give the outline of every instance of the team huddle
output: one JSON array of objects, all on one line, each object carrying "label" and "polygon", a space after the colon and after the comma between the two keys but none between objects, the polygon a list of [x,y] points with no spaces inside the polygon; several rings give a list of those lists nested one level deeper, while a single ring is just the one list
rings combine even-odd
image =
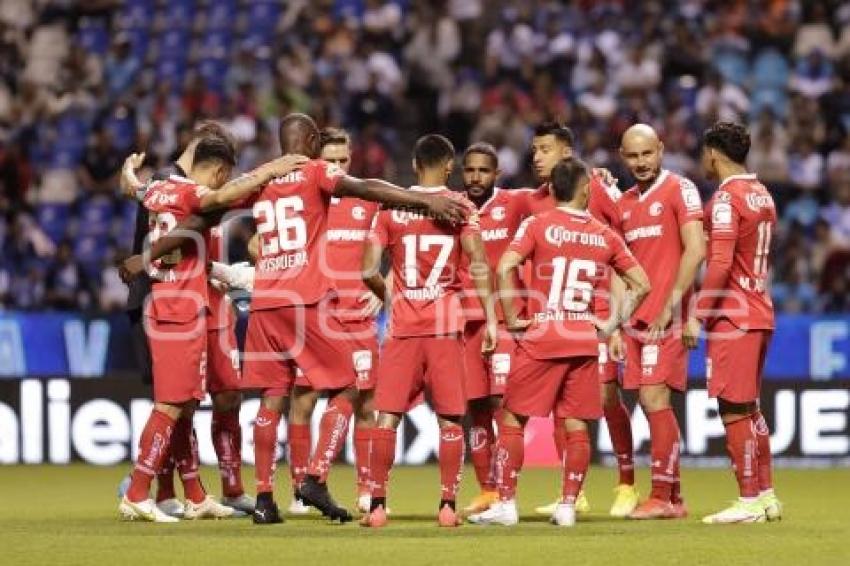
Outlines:
[{"label": "team huddle", "polygon": [[[556,502],[535,509],[559,526],[572,526],[589,505],[581,489],[591,461],[590,423],[605,417],[620,472],[610,515],[629,519],[674,519],[688,516],[679,478],[680,431],[670,399],[687,388],[687,353],[706,332],[708,393],[717,398],[740,494],[733,505],[703,519],[706,523],[762,522],[781,518],[781,505],[772,488],[769,432],[758,405],[761,374],[774,323],[767,282],[770,242],[777,215],[770,194],[744,166],[751,139],[743,126],[720,122],[704,133],[702,162],[706,173],[722,182],[705,209],[693,182],[661,167],[663,145],[651,127],[639,123],[625,131],[619,152],[637,184],[622,195],[607,170],[594,169],[575,155],[573,132],[557,123],[543,123],[535,130],[531,150],[538,189],[500,189],[498,154],[488,143],[472,144],[461,156],[463,192],[446,188],[455,164],[455,149],[446,138],[432,133],[417,140],[412,159],[418,185],[405,189],[383,181],[349,176],[350,142],[345,131],[319,129],[310,117],[291,113],[279,124],[282,156],[230,181],[237,154],[230,137],[213,123],[201,126],[175,166],[177,174],[144,183],[135,176],[144,156],[130,155],[122,171],[122,189],[141,201],[149,216],[148,249],[124,262],[125,277],[148,276],[152,283],[142,316],[153,376],[154,407],[141,436],[138,457],[118,510],[124,518],[159,522],[250,515],[257,524],[280,523],[283,517],[273,497],[278,427],[285,411],[293,498],[288,512],[299,515],[314,507],[333,522],[351,522],[353,515],[333,499],[328,488],[329,470],[344,445],[352,417],[360,525],[379,528],[389,522],[390,471],[395,460],[398,426],[405,412],[427,399],[438,419],[440,490],[437,518],[439,526],[518,524],[517,485],[523,463],[524,429],[530,417],[551,417],[564,481]],[[208,392],[213,402],[212,435],[222,477],[222,499],[211,498],[201,482],[191,414]],[[635,390],[650,427],[651,493],[642,502],[635,485],[631,423],[619,390]],[[246,495],[241,478],[240,391],[258,391],[262,397],[253,427],[257,499]],[[250,210],[257,230],[249,248],[255,264],[226,264],[225,235],[232,210]],[[236,347],[235,316],[225,291],[246,288],[252,295],[243,355]],[[467,442],[480,492],[463,510],[456,505]],[[315,442],[311,437],[310,420],[319,396],[328,398]],[[384,308],[389,316],[387,335],[380,347],[375,316]],[[185,504],[175,498],[174,469],[183,483]],[[703,261],[707,265],[699,293],[693,287]]]}]

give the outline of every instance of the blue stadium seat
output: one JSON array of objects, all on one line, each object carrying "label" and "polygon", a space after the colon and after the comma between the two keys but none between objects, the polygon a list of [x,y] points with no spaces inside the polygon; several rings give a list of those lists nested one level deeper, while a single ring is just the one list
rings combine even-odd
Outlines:
[{"label": "blue stadium seat", "polygon": [[150,27],[153,21],[155,10],[154,2],[150,0],[128,0],[117,16],[116,20],[116,24],[119,29],[128,30],[146,29]]},{"label": "blue stadium seat", "polygon": [[130,42],[133,55],[141,61],[145,61],[147,54],[150,41],[150,36],[147,29],[136,29],[128,30],[124,33],[128,36]]},{"label": "blue stadium seat", "polygon": [[103,55],[108,51],[110,44],[109,33],[105,25],[89,25],[83,26],[82,23],[77,37],[79,45],[88,52]]},{"label": "blue stadium seat", "polygon": [[713,58],[715,67],[725,79],[737,85],[743,85],[749,77],[750,68],[746,58],[740,51],[726,48],[721,48],[716,50]]},{"label": "blue stadium seat", "polygon": [[57,203],[45,203],[38,206],[36,214],[38,224],[41,228],[51,239],[54,243],[58,244],[65,238],[70,218],[70,205]]},{"label": "blue stadium seat", "polygon": [[155,41],[158,59],[174,59],[185,60],[188,55],[191,39],[189,33],[183,30],[172,29],[157,37]]},{"label": "blue stadium seat", "polygon": [[112,137],[113,143],[119,151],[124,151],[131,147],[135,139],[136,127],[136,123],[134,117],[129,113],[126,115],[113,115],[106,119],[103,126],[109,131]]},{"label": "blue stadium seat", "polygon": [[250,3],[248,22],[248,29],[253,30],[262,30],[268,32],[272,31],[276,26],[280,13],[280,4],[276,2],[260,0]]},{"label": "blue stadium seat", "polygon": [[229,0],[219,0],[214,2],[208,7],[207,12],[206,30],[210,31],[230,29],[233,27],[238,12],[235,3]]},{"label": "blue stadium seat", "polygon": [[158,60],[156,70],[156,77],[158,81],[170,81],[174,85],[181,86],[186,69],[186,65],[185,60],[167,59],[161,59],[163,60]]},{"label": "blue stadium seat", "polygon": [[193,24],[195,12],[194,0],[169,0],[166,5],[162,14],[170,28],[190,28]]},{"label": "blue stadium seat", "polygon": [[199,61],[197,68],[199,74],[205,79],[207,87],[218,93],[223,92],[229,63],[226,59],[210,58]]},{"label": "blue stadium seat", "polygon": [[764,89],[768,89],[783,90],[787,87],[790,74],[790,69],[787,61],[777,49],[763,49],[756,57],[753,63],[752,75],[755,89],[759,90]]},{"label": "blue stadium seat", "polygon": [[79,224],[77,232],[79,236],[105,236],[110,234],[115,210],[115,205],[112,199],[103,195],[95,195],[79,203],[77,217]]},{"label": "blue stadium seat", "polygon": [[773,89],[761,89],[754,92],[751,97],[751,102],[750,115],[757,116],[766,108],[771,109],[774,115],[781,119],[787,118],[788,104],[788,98],[785,90]]},{"label": "blue stadium seat", "polygon": [[83,266],[88,275],[99,275],[99,268],[108,246],[108,240],[106,237],[92,236],[82,236],[74,239],[73,250],[74,256]]},{"label": "blue stadium seat", "polygon": [[232,34],[228,31],[220,30],[206,33],[201,37],[199,46],[201,58],[224,58],[229,57],[231,47],[233,43],[233,39]]}]

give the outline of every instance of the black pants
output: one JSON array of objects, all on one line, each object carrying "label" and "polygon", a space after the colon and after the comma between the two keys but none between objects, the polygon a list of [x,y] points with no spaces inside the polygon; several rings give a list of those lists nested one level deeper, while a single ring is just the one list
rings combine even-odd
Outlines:
[{"label": "black pants", "polygon": [[142,308],[127,310],[127,314],[130,321],[130,331],[133,349],[141,372],[142,382],[148,385],[152,385],[152,363],[148,340],[145,332],[144,323],[144,319],[142,315]]}]

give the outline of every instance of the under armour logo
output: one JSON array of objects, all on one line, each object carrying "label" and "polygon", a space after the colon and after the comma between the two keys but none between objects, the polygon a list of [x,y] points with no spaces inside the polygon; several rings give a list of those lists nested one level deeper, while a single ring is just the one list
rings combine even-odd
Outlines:
[{"label": "under armour logo", "polygon": [[255,421],[255,424],[260,427],[264,427],[268,426],[272,423],[271,419],[270,419],[263,417],[257,417]]}]

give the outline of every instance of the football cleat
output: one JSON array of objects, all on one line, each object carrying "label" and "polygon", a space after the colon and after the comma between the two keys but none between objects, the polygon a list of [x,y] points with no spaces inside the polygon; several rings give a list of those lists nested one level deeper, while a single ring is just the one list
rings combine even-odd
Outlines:
[{"label": "football cleat", "polygon": [[386,526],[388,522],[386,510],[381,504],[376,509],[365,514],[360,521],[360,525],[364,527],[379,528]]},{"label": "football cleat", "polygon": [[782,519],[783,505],[772,490],[763,493],[759,496],[758,501],[762,506],[765,512],[766,517],[768,521],[778,521]]},{"label": "football cleat", "polygon": [[487,510],[477,514],[470,515],[467,519],[470,523],[482,525],[494,525],[513,526],[519,523],[518,511],[514,499],[507,501],[500,501],[493,504]]},{"label": "football cleat", "polygon": [[688,514],[683,502],[676,504],[658,499],[650,498],[637,506],[634,511],[628,515],[628,518],[639,520],[664,519],[671,519],[684,518]]},{"label": "football cleat", "polygon": [[254,524],[275,524],[282,523],[283,519],[280,514],[277,504],[269,496],[268,498],[262,497],[257,499],[256,504],[252,512],[252,519]]},{"label": "football cleat", "polygon": [[192,520],[203,519],[220,519],[233,517],[235,511],[233,508],[223,505],[208,494],[202,502],[197,503],[187,500],[185,506],[184,518]]},{"label": "football cleat", "polygon": [[157,502],[156,506],[165,514],[172,517],[180,518],[184,518],[185,509],[184,504],[176,498],[170,498]]},{"label": "football cleat", "polygon": [[499,496],[497,491],[490,491],[487,490],[483,491],[473,498],[469,505],[464,508],[464,512],[471,514],[475,514],[480,513],[488,509],[493,504],[499,501]]},{"label": "football cleat", "polygon": [[[590,504],[583,490],[578,493],[575,504],[576,513],[580,515],[586,514],[590,512]],[[562,503],[560,498],[554,502],[547,505],[541,506],[535,508],[535,513],[539,515],[549,516],[551,517],[554,513],[558,505]]]},{"label": "football cleat", "polygon": [[576,510],[575,505],[563,503],[559,503],[556,507],[555,511],[550,519],[550,523],[551,523],[557,526],[566,527],[571,527],[575,525],[576,521]]},{"label": "football cleat", "polygon": [[222,504],[232,508],[237,512],[233,516],[246,516],[252,514],[256,504],[255,499],[243,493],[242,495],[235,497],[223,497],[221,501]]},{"label": "football cleat", "polygon": [[703,517],[702,522],[706,524],[724,524],[747,523],[762,523],[766,521],[765,509],[758,500],[748,502],[737,500],[729,507],[717,513]]},{"label": "football cleat", "polygon": [[160,523],[175,523],[180,520],[165,514],[157,507],[153,499],[148,499],[138,502],[132,502],[124,495],[119,505],[119,512],[123,520],[134,521],[136,520]]},{"label": "football cleat", "polygon": [[287,510],[288,513],[294,515],[305,515],[310,513],[310,506],[306,505],[302,500],[294,496]]},{"label": "football cleat", "polygon": [[366,514],[370,512],[371,502],[371,495],[367,492],[363,493],[360,493],[357,498],[356,507],[359,512],[363,514]]},{"label": "football cleat", "polygon": [[610,516],[620,518],[626,518],[633,512],[638,505],[639,501],[639,494],[634,485],[620,484],[614,488],[615,498],[609,513]]},{"label": "football cleat", "polygon": [[305,480],[300,489],[300,493],[304,502],[305,503],[316,508],[326,517],[332,521],[337,521],[344,523],[353,520],[352,515],[344,508],[338,506],[329,493],[326,483],[320,483],[313,476],[308,476]]},{"label": "football cleat", "polygon": [[440,509],[438,516],[438,525],[441,527],[456,527],[460,526],[462,522],[457,513],[450,505],[446,504]]}]

